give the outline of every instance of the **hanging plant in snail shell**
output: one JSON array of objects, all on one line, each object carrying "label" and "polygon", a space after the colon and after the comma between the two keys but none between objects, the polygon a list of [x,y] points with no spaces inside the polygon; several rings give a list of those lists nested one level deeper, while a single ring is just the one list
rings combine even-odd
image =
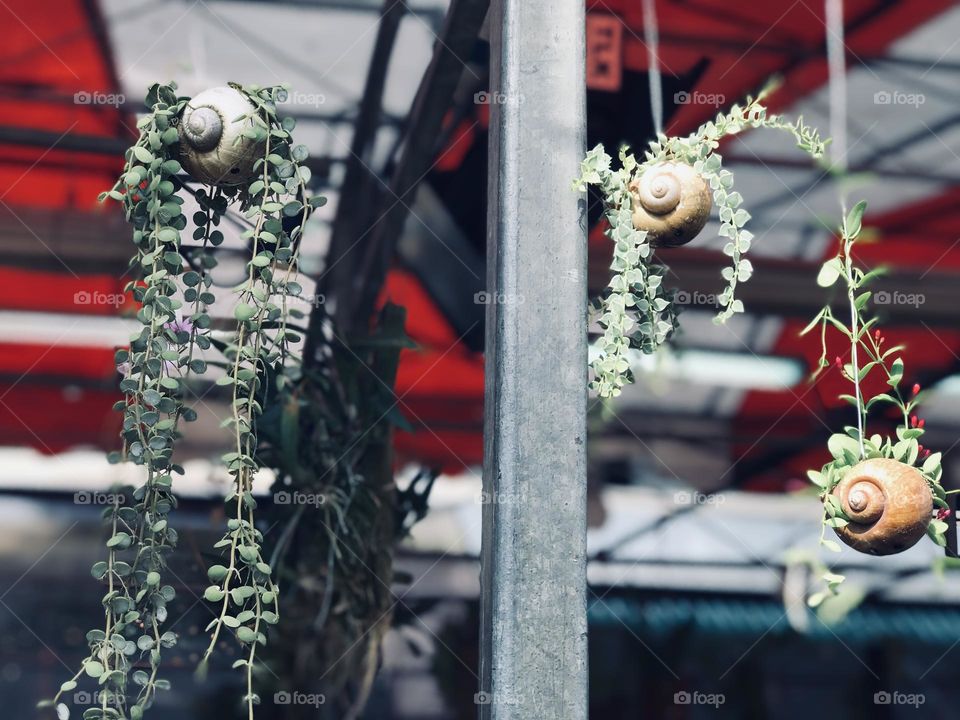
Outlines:
[{"label": "hanging plant in snail shell", "polygon": [[[823,288],[843,283],[850,311],[847,323],[838,319],[827,304],[801,333],[805,334],[820,328],[822,351],[815,377],[833,366],[852,387],[851,393],[840,396],[856,410],[857,424],[831,436],[827,443],[832,459],[817,471],[808,471],[809,478],[819,488],[823,507],[823,529],[831,528],[842,542],[862,553],[880,556],[902,552],[915,545],[926,533],[938,545],[945,545],[948,511],[945,492],[941,484],[941,455],[924,448],[919,441],[925,432],[924,421],[916,416],[921,387],[915,383],[908,392],[900,388],[904,375],[903,346],[888,346],[875,318],[865,314],[872,296],[867,286],[880,271],[865,272],[853,263],[853,249],[861,230],[866,203],[860,201],[842,222],[839,253],[822,265],[817,281]],[[894,437],[867,433],[869,411],[895,411],[899,419]],[[838,332],[847,340],[848,360],[836,355],[832,364],[828,359],[828,336]],[[825,577],[829,591],[834,593],[842,577],[828,572]],[[836,552],[841,548],[821,532],[821,544]],[[829,593],[815,593],[810,604],[820,603]],[[878,390],[867,393],[867,381]]]},{"label": "hanging plant in snail shell", "polygon": [[597,187],[604,203],[607,237],[613,242],[612,278],[603,294],[592,303],[604,335],[592,347],[591,386],[602,398],[616,397],[632,379],[632,353],[653,353],[668,341],[677,326],[676,292],[663,286],[667,269],[653,260],[655,247],[676,247],[692,241],[704,228],[714,205],[718,209],[719,235],[727,240],[723,249],[731,264],[720,272],[727,285],[716,299],[721,307],[716,319],[720,323],[745,309],[735,296],[737,284],[748,280],[754,269],[745,256],[754,237],[745,227],[751,215],[742,207],[743,197],[733,189],[733,174],[722,167],[722,159],[717,150],[722,139],[750,128],[770,128],[788,132],[802,149],[816,159],[823,154],[824,144],[816,130],[804,125],[802,118],[792,123],[777,115],[769,115],[761,101],[771,88],[743,106],[735,105],[685,138],[660,135],[650,145],[640,161],[625,147],[619,151],[620,169],[612,169],[612,159],[600,144],[587,153],[574,187],[578,192]]},{"label": "hanging plant in snail shell", "polygon": [[676,162],[667,162],[654,165],[643,172],[639,178],[630,182],[628,186],[632,200],[632,221],[634,229],[644,232],[653,246],[677,247],[686,244],[696,237],[707,223],[712,205],[711,191],[705,179],[689,165]]},{"label": "hanging plant in snail shell", "polygon": [[[210,606],[209,643],[199,665],[202,670],[221,641],[237,642],[240,658],[233,665],[244,677],[246,716],[252,719],[259,699],[254,691],[254,673],[262,669],[257,649],[266,644],[270,627],[279,621],[279,592],[255,515],[253,475],[264,466],[262,422],[276,407],[285,407],[302,375],[298,336],[288,322],[304,315],[288,306],[299,295],[298,252],[307,219],[326,200],[307,194],[306,147],[292,143],[293,119],[278,117],[277,106],[287,96],[285,88],[231,85],[206,91],[191,99],[177,95],[174,84],[151,86],[145,102],[151,110],[138,121],[139,139],[125,154],[125,167],[114,187],[100,196],[119,202],[133,230],[128,291],[138,305],[139,331],[115,355],[123,398],[114,407],[123,414],[121,451],[110,454],[110,462],[129,462],[141,469],[142,484],[127,495],[119,492],[103,513],[109,532],[104,559],[93,565],[92,576],[103,585],[103,623],[86,635],[89,654],[52,700],[42,702],[62,719],[71,716],[65,700],[80,683],[88,681],[97,692],[95,705],[83,711],[84,718],[143,718],[170,683],[163,675],[165,653],[179,642],[166,610],[177,594],[167,563],[179,540],[170,520],[177,501],[172,486],[184,469],[174,461],[174,449],[184,432],[182,425],[197,419],[187,388],[212,365],[223,370],[215,383],[230,400],[230,416],[223,425],[231,435],[222,460],[233,482],[226,501],[227,528],[211,554],[220,557],[205,571],[210,585],[201,593]],[[245,227],[241,235],[250,249],[243,282],[231,288],[232,318],[220,318],[221,330],[213,335],[209,307],[218,300],[211,270],[217,266],[216,250],[225,240],[218,227],[231,204]],[[183,210],[188,193],[198,206],[189,220]],[[190,232],[193,243],[183,241],[182,233]]]}]

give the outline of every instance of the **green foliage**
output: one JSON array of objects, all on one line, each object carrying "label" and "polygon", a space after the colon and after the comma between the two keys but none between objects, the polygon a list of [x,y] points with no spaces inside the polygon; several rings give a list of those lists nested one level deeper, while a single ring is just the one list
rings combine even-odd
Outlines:
[{"label": "green foliage", "polygon": [[[941,453],[931,453],[918,443],[925,430],[914,414],[920,400],[919,385],[908,392],[901,388],[905,370],[901,346],[884,347],[885,338],[877,327],[879,320],[866,314],[872,294],[868,286],[881,271],[865,272],[854,264],[853,250],[861,230],[866,203],[861,200],[847,215],[840,229],[841,239],[837,255],[824,263],[816,279],[821,287],[830,287],[842,281],[845,288],[850,313],[848,322],[840,321],[827,304],[801,333],[805,335],[820,328],[822,352],[813,379],[829,367],[827,344],[828,332],[839,332],[849,342],[851,359],[845,364],[838,355],[833,363],[845,379],[851,383],[854,394],[840,396],[857,410],[857,425],[845,427],[844,432],[831,435],[827,446],[833,459],[818,470],[808,470],[808,477],[819,489],[824,506],[821,545],[839,553],[839,544],[825,538],[825,529],[843,527],[850,522],[833,492],[848,470],[865,459],[880,458],[893,459],[919,469],[929,485],[934,506],[941,509],[947,508],[946,495],[941,483]],[[866,433],[867,420],[871,410],[885,410],[891,406],[896,407],[901,418],[894,437]],[[866,397],[862,384],[866,378],[879,372],[884,381],[883,391]],[[933,519],[928,527],[928,534],[939,545],[945,545],[946,523]],[[835,593],[838,583],[827,580],[827,593]]]},{"label": "green foliage", "polygon": [[[311,211],[324,199],[306,197],[306,150],[292,143],[293,119],[278,119],[276,105],[287,94],[283,87],[234,86],[253,103],[247,120],[265,149],[255,165],[256,177],[245,187],[188,189],[177,177],[181,171],[177,125],[188,98],[177,96],[174,84],[151,86],[146,101],[152,111],[139,121],[140,138],[127,152],[124,170],[114,187],[100,196],[120,202],[133,229],[134,253],[129,265],[136,278],[125,288],[141,306],[136,316],[142,327],[116,355],[124,398],[115,408],[123,412],[122,451],[111,455],[111,462],[130,462],[144,467],[145,481],[133,493],[133,505],[124,503],[122,495],[103,513],[111,534],[106,542],[107,558],[94,564],[91,575],[105,585],[103,626],[87,633],[89,653],[78,673],[48,702],[64,718],[70,711],[60,700],[84,675],[99,681],[99,707],[85,710],[84,718],[142,718],[158,691],[170,687],[159,675],[163,651],[177,644],[177,634],[162,629],[175,590],[163,580],[178,537],[167,518],[176,505],[172,482],[184,470],[172,460],[181,422],[195,420],[198,414],[184,402],[190,378],[207,371],[207,362],[194,356],[198,350],[221,352],[227,374],[216,384],[230,387],[234,444],[222,458],[234,482],[226,501],[232,510],[225,534],[215,547],[225,555],[225,565],[212,565],[204,598],[217,605],[217,615],[208,628],[212,638],[201,664],[206,664],[224,626],[245,649],[246,702],[251,719],[257,699],[251,687],[257,647],[266,643],[266,626],[277,623],[279,592],[261,552],[262,536],[256,525],[252,483],[254,473],[264,465],[258,456],[257,419],[270,403],[283,403],[301,373],[301,361],[291,347],[301,339],[287,323],[295,312],[287,303],[302,291],[295,278],[300,235]],[[224,240],[217,228],[230,203],[235,204],[253,226],[242,234],[252,249],[244,281],[234,289],[236,328],[228,341],[212,337],[208,307],[215,300],[210,272],[217,264],[214,251]],[[201,209],[192,216],[194,246],[181,245],[181,235],[188,227],[180,191],[192,191]],[[301,217],[292,231],[284,228],[282,217]]]},{"label": "green foliage", "polygon": [[690,165],[709,183],[720,218],[720,235],[729,239],[723,250],[732,264],[721,272],[727,285],[718,298],[721,309],[715,321],[722,322],[745,309],[735,295],[737,284],[748,280],[754,270],[745,256],[754,238],[745,227],[751,215],[742,207],[743,197],[733,188],[733,174],[722,167],[722,158],[717,150],[722,139],[752,128],[770,128],[784,131],[793,136],[799,147],[816,159],[822,156],[825,147],[816,130],[804,125],[802,118],[791,124],[778,115],[768,114],[762,103],[765,92],[750,100],[743,106],[735,105],[685,138],[661,135],[650,143],[642,161],[638,161],[625,147],[619,151],[620,169],[611,168],[612,159],[600,145],[587,152],[574,188],[580,192],[595,185],[602,195],[609,227],[605,234],[615,243],[611,280],[605,292],[594,303],[604,335],[597,342],[599,353],[592,364],[593,376],[591,386],[602,397],[618,396],[624,385],[632,381],[627,351],[631,348],[652,354],[670,338],[677,325],[674,291],[662,287],[666,268],[655,262],[653,250],[645,232],[635,230],[632,221],[632,204],[628,186],[648,169],[662,162],[675,161]]}]

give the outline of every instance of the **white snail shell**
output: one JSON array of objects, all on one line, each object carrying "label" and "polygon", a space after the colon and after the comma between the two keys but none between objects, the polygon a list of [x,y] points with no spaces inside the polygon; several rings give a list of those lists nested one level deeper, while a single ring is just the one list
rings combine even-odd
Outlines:
[{"label": "white snail shell", "polygon": [[861,552],[874,555],[887,555],[901,552],[913,546],[924,534],[931,519],[933,507],[932,495],[926,480],[917,468],[891,459],[877,458],[863,461],[849,470],[833,491],[851,522],[843,528],[835,528],[836,534],[846,544]]},{"label": "white snail shell", "polygon": [[200,152],[207,152],[217,146],[222,136],[223,124],[219,113],[211,107],[205,106],[192,109],[189,115],[185,115],[183,126],[183,133],[184,141],[188,143],[193,150]]},{"label": "white snail shell", "polygon": [[239,90],[224,86],[205,90],[190,100],[184,109],[180,125],[181,162],[189,174],[196,180],[207,184],[227,186],[246,184],[252,178],[254,162],[263,155],[263,143],[252,140],[243,135],[244,130],[252,126],[252,120],[236,120],[239,116],[247,114],[254,108],[252,104]]},{"label": "white snail shell", "polygon": [[711,192],[705,180],[691,166],[676,162],[664,162],[648,168],[639,179],[632,181],[628,187],[633,199],[632,220],[636,230],[645,230],[653,245],[673,247],[685,244],[693,239],[702,229],[707,222],[712,204]]}]

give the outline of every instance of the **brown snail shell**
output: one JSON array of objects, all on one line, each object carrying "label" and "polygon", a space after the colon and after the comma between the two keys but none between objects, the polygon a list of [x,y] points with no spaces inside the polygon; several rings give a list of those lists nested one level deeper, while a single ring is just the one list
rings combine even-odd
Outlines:
[{"label": "brown snail shell", "polygon": [[653,166],[646,170],[641,177],[631,182],[628,187],[633,199],[632,221],[635,229],[646,231],[652,244],[660,246],[675,247],[688,243],[700,232],[707,222],[712,205],[712,196],[708,185],[701,175],[688,165],[676,162],[664,162]]},{"label": "brown snail shell", "polygon": [[887,555],[901,552],[913,546],[924,534],[932,516],[933,504],[931,491],[927,482],[919,470],[911,466],[892,459],[876,458],[863,461],[849,469],[833,492],[850,521],[844,528],[835,528],[835,532],[844,543],[861,552],[874,555]]},{"label": "brown snail shell", "polygon": [[253,126],[251,120],[238,120],[240,116],[250,113],[254,109],[250,100],[235,88],[224,86],[205,90],[194,97],[185,106],[179,127],[181,162],[188,173],[197,181],[211,185],[232,186],[246,184],[252,178],[254,162],[263,155],[264,143],[253,140],[244,135],[244,131]]}]

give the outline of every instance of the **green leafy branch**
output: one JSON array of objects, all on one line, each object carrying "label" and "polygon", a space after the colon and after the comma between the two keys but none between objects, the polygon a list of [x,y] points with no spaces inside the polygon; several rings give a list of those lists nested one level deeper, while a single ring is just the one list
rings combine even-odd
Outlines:
[{"label": "green leafy branch", "polygon": [[[918,442],[925,432],[924,421],[914,414],[921,398],[920,386],[915,384],[909,393],[901,388],[905,370],[902,345],[884,347],[885,339],[878,326],[878,318],[865,314],[873,294],[867,287],[883,270],[864,271],[854,263],[854,247],[861,232],[866,203],[861,200],[846,216],[840,229],[841,239],[837,255],[825,262],[818,273],[817,284],[826,289],[843,280],[849,309],[849,320],[845,322],[836,317],[830,305],[826,305],[800,333],[806,335],[819,327],[822,351],[813,380],[829,367],[827,343],[830,327],[847,339],[850,347],[850,361],[845,363],[839,355],[832,363],[853,388],[853,393],[839,396],[855,408],[858,425],[845,427],[844,432],[830,435],[828,446],[832,459],[818,471],[808,471],[808,477],[819,489],[824,508],[820,543],[831,551],[840,552],[839,544],[825,538],[826,527],[843,528],[850,522],[833,491],[849,469],[864,460],[875,458],[893,459],[919,469],[929,485],[935,507],[947,510],[946,493],[941,484],[941,453],[931,453]],[[866,433],[870,410],[890,406],[897,408],[900,420],[893,437]],[[945,545],[946,523],[937,517],[928,525],[928,534],[939,545]],[[862,383],[875,372],[882,373],[884,391],[867,396]],[[827,580],[828,592],[835,593],[838,583]]]},{"label": "green leafy branch", "polygon": [[162,583],[167,557],[177,542],[177,533],[167,524],[167,515],[177,502],[170,491],[172,474],[183,470],[171,461],[178,418],[194,419],[195,414],[182,405],[180,344],[185,334],[178,331],[178,312],[182,306],[176,277],[181,273],[180,233],[186,225],[174,180],[181,167],[175,158],[178,133],[174,123],[183,105],[169,86],[153,86],[147,99],[153,111],[139,122],[140,135],[136,144],[127,151],[124,171],[112,189],[100,196],[122,202],[127,219],[134,227],[133,240],[136,250],[130,264],[143,280],[129,283],[126,289],[141,306],[136,316],[143,327],[131,338],[129,348],[117,351],[115,359],[124,376],[119,385],[125,396],[115,407],[123,412],[122,451],[110,455],[111,462],[126,460],[145,467],[146,481],[133,492],[134,506],[121,505],[119,492],[104,516],[110,527],[106,560],[97,562],[90,572],[108,587],[103,599],[105,625],[86,634],[90,652],[78,673],[63,685],[51,702],[60,717],[70,716],[68,707],[60,702],[63,694],[74,689],[83,674],[99,681],[99,707],[87,709],[85,718],[127,717],[128,674],[137,655],[146,658],[151,672],[137,671],[132,680],[141,687],[129,712],[130,719],[139,720],[157,690],[169,685],[157,676],[162,648],[175,646],[176,634],[160,630],[175,592],[171,585]]}]

